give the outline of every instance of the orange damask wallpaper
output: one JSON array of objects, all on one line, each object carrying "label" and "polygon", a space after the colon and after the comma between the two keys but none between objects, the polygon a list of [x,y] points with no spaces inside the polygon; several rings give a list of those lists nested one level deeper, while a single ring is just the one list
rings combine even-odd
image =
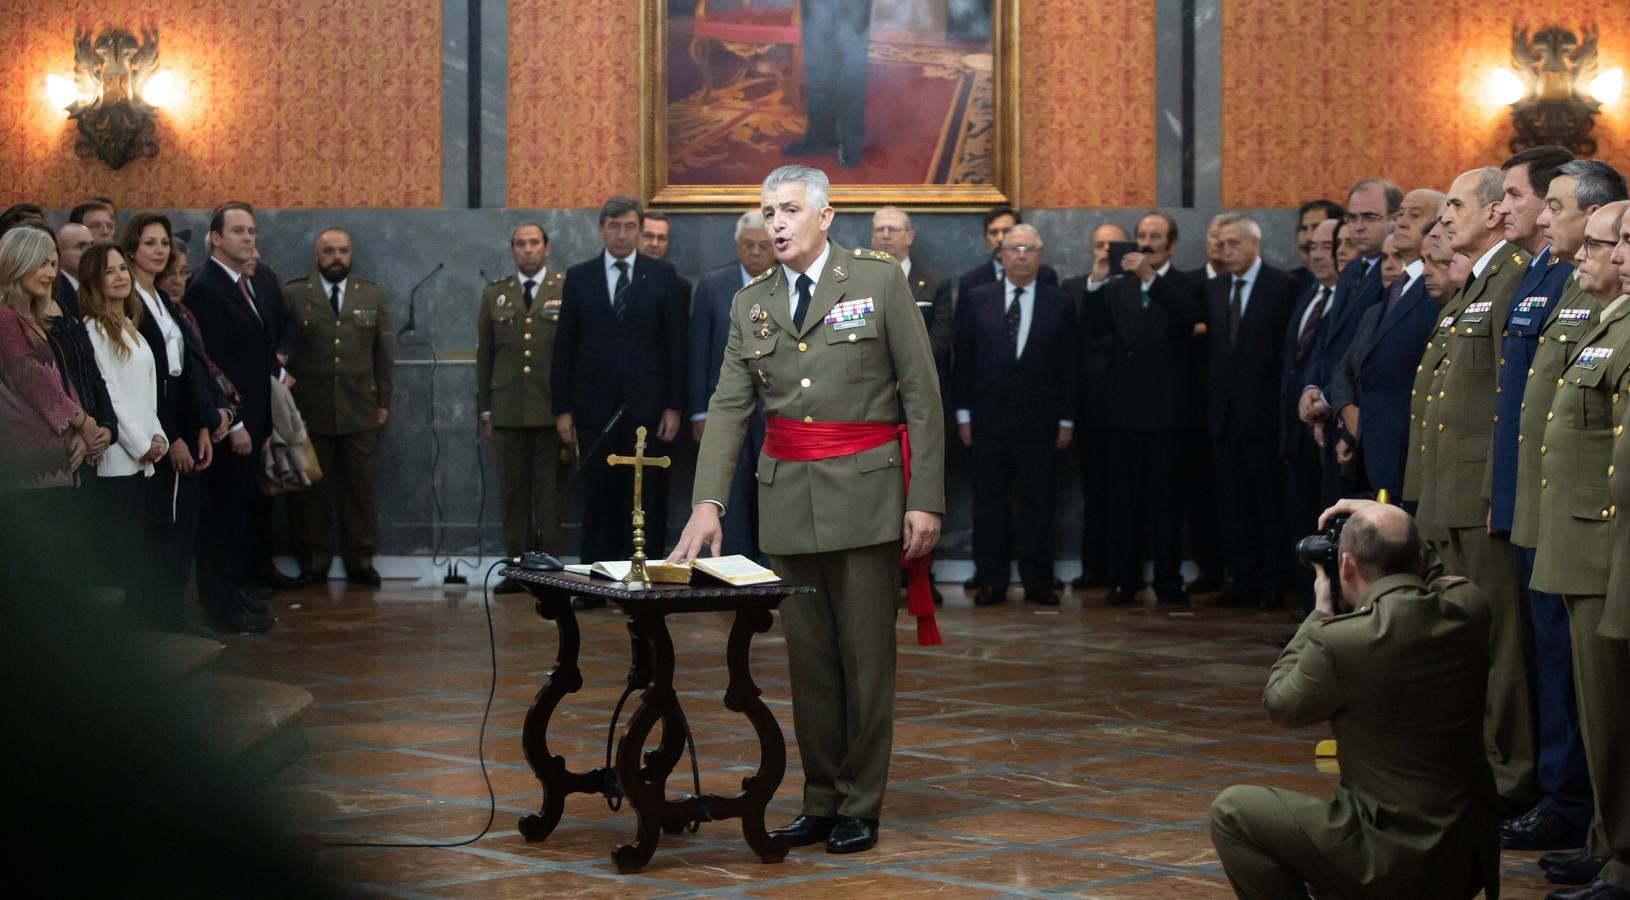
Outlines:
[{"label": "orange damask wallpaper", "polygon": [[[1024,0],[1020,6],[1021,200],[1026,207],[1141,206],[1153,204],[1155,192],[1155,114],[1153,60],[1155,37],[1154,5],[1110,0]],[[639,185],[639,3],[631,0],[509,0],[508,203],[514,207],[596,207],[611,193],[637,193]]]},{"label": "orange damask wallpaper", "polygon": [[[50,208],[65,208],[94,193],[111,195],[124,207],[209,207],[229,197],[274,207],[434,207],[441,203],[441,1],[437,0],[363,0],[338,4],[325,0],[167,0],[152,2],[66,0],[48,5],[0,1],[0,57],[7,61],[0,76],[0,200],[28,199]],[[73,75],[73,29],[82,22],[97,31],[114,24],[136,31],[147,23],[159,30],[159,66],[174,71],[186,84],[179,106],[158,113],[159,158],[133,161],[120,170],[74,155],[75,125],[46,101],[46,74]]]},{"label": "orange damask wallpaper", "polygon": [[[1379,0],[1361,4],[1292,0],[1222,3],[1223,205],[1251,207],[1293,206],[1318,195],[1340,199],[1352,182],[1367,175],[1384,175],[1407,189],[1420,186],[1443,188],[1462,170],[1505,160],[1511,132],[1509,110],[1487,99],[1486,82],[1490,69],[1510,63],[1511,28],[1515,20],[1535,31],[1551,23],[1573,28],[1595,21],[1601,26],[1600,65],[1630,67],[1630,8],[1597,0],[1537,0],[1517,5],[1487,0]],[[1630,163],[1630,104],[1623,100],[1596,118],[1600,157],[1621,164]]]}]

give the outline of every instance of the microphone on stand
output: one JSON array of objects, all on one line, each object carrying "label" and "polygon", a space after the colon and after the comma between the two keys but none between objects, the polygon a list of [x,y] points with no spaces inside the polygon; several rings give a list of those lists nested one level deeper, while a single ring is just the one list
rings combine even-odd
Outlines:
[{"label": "microphone on stand", "polygon": [[[592,459],[625,412],[627,403],[625,402],[618,407],[614,414],[591,444],[586,454],[578,454],[578,466],[570,475],[567,480],[557,491],[557,497],[564,497],[583,471],[585,464],[585,460]],[[547,552],[540,550],[534,550],[523,553],[516,563],[520,568],[531,571],[563,571],[564,565],[558,558]]]},{"label": "microphone on stand", "polygon": [[407,322],[398,332],[399,338],[415,330],[416,326],[416,294],[429,279],[445,267],[445,262],[439,262],[433,269],[418,281],[410,291],[410,304]]}]

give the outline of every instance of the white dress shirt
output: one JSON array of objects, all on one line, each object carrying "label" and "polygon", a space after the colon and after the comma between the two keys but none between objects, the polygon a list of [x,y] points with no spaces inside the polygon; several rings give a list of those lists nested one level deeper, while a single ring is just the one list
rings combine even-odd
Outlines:
[{"label": "white dress shirt", "polygon": [[[1255,282],[1263,264],[1260,255],[1243,276],[1239,276],[1245,283],[1241,293],[1240,308],[1240,316],[1243,321],[1253,292]],[[1226,302],[1231,304],[1236,277],[1230,276],[1228,282]]]},{"label": "white dress shirt", "polygon": [[[810,291],[813,306],[813,297],[817,288],[830,254],[830,242],[828,242],[820,254],[803,275],[809,277],[812,283]],[[789,287],[789,322],[795,318],[799,295],[796,285],[799,274],[786,265],[782,263],[783,273]]]},{"label": "white dress shirt", "polygon": [[1406,265],[1401,276],[1405,279],[1404,286],[1400,292],[1400,296],[1409,291],[1424,272],[1424,259],[1418,259]]},{"label": "white dress shirt", "polygon": [[[603,264],[608,292],[608,296],[614,307],[616,299],[616,286],[620,274],[615,264],[619,262],[625,262],[627,266],[626,274],[630,290],[632,286],[636,253],[632,252],[622,259],[613,256],[608,249],[603,251]],[[534,278],[541,281],[542,273]],[[526,279],[523,276],[522,280],[523,286]]]},{"label": "white dress shirt", "polygon": [[150,295],[137,283],[132,284],[141,300],[147,313],[155,322],[163,338],[167,359],[167,376],[176,377],[181,375],[184,359],[184,343],[180,325],[169,313],[155,295]]},{"label": "white dress shirt", "polygon": [[346,288],[346,280],[336,283],[329,282],[325,277],[319,276],[322,286],[325,300],[331,299],[333,290],[337,287],[339,292],[336,316],[343,314],[345,308]]},{"label": "white dress shirt", "polygon": [[[1013,284],[1004,277],[1001,282],[1003,289],[1003,320],[1014,302],[1018,303],[1020,318],[1017,339],[1016,357],[1022,357],[1026,347],[1033,319],[1036,293],[1038,282],[1034,281],[1021,288]],[[971,424],[971,409],[957,409],[956,414],[957,424]],[[1073,420],[1061,419],[1058,424],[1065,428],[1073,428]],[[1019,292],[1015,301],[1015,291]]]},{"label": "white dress shirt", "polygon": [[127,353],[122,355],[98,323],[87,321],[85,326],[91,342],[95,361],[104,381],[119,425],[117,441],[108,447],[96,468],[98,476],[111,477],[154,474],[154,465],[137,462],[150,451],[153,436],[159,436],[166,451],[169,445],[163,439],[164,429],[157,415],[157,387],[155,361],[147,342],[132,330],[122,338]]}]

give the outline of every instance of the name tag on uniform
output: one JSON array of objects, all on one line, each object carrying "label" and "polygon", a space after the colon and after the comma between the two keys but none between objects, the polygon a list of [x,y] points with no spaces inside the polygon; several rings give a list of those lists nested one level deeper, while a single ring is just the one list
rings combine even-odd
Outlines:
[{"label": "name tag on uniform", "polygon": [[836,328],[857,327],[864,324],[865,315],[874,311],[873,298],[862,298],[842,301],[835,305],[823,320],[824,324],[832,325]]},{"label": "name tag on uniform", "polygon": [[1576,361],[1575,365],[1580,368],[1593,370],[1602,362],[1610,358],[1613,353],[1613,348],[1605,347],[1588,347],[1582,351]]},{"label": "name tag on uniform", "polygon": [[1510,321],[1514,326],[1525,327],[1532,325],[1532,318],[1521,316],[1513,316]]},{"label": "name tag on uniform", "polygon": [[1569,326],[1577,326],[1587,322],[1591,311],[1586,308],[1565,308],[1558,311],[1557,320],[1558,324]]},{"label": "name tag on uniform", "polygon": [[1527,313],[1543,307],[1549,298],[1545,296],[1531,296],[1519,301],[1517,306],[1515,312],[1520,313]]}]

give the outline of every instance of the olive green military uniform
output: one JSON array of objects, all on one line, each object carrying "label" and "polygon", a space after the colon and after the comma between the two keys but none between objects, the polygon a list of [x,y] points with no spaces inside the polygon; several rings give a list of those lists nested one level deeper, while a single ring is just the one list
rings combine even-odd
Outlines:
[{"label": "olive green military uniform", "polygon": [[1407,460],[1402,500],[1417,503],[1416,521],[1421,534],[1450,564],[1451,569],[1459,567],[1449,554],[1447,529],[1436,524],[1433,514],[1435,499],[1435,475],[1438,429],[1431,427],[1432,406],[1443,363],[1447,356],[1450,329],[1459,315],[1461,295],[1458,291],[1448,299],[1441,311],[1438,324],[1425,346],[1411,392],[1411,421],[1418,439],[1414,451]]},{"label": "olive green military uniform", "polygon": [[550,376],[553,345],[559,317],[564,273],[545,269],[536,274],[531,305],[526,304],[524,283],[519,273],[490,282],[484,289],[478,319],[477,380],[477,407],[483,416],[489,413],[493,430],[506,555],[515,556],[530,549],[554,549],[557,545],[559,518],[557,490],[561,448],[551,403]]},{"label": "olive green military uniform", "polygon": [[1513,245],[1501,243],[1476,278],[1462,291],[1427,421],[1438,433],[1431,513],[1437,524],[1449,530],[1449,571],[1472,579],[1488,598],[1491,612],[1487,738],[1496,784],[1502,797],[1511,805],[1529,809],[1541,797],[1537,777],[1537,725],[1532,688],[1532,628],[1519,551],[1504,534],[1491,534],[1488,529],[1492,441],[1501,340],[1512,294],[1525,273],[1531,255]]},{"label": "olive green military uniform", "polygon": [[1264,698],[1270,719],[1296,728],[1329,721],[1337,743],[1341,779],[1331,800],[1267,786],[1237,785],[1219,793],[1211,808],[1211,837],[1238,897],[1268,900],[1309,896],[1305,884],[1314,886],[1314,895],[1350,898],[1470,898],[1486,885],[1497,896],[1499,855],[1497,802],[1482,740],[1490,611],[1477,588],[1465,579],[1393,575],[1374,583],[1355,612],[1330,618],[1316,612],[1305,621],[1272,668]]},{"label": "olive green military uniform", "polygon": [[1610,475],[1610,495],[1613,529],[1611,566],[1608,593],[1610,600],[1605,607],[1598,630],[1601,635],[1623,641],[1630,641],[1630,369],[1621,376],[1617,392],[1619,419],[1612,431],[1614,441]]},{"label": "olive green military uniform", "polygon": [[1533,589],[1562,595],[1569,611],[1580,726],[1602,835],[1610,858],[1602,878],[1630,891],[1630,715],[1626,715],[1626,690],[1630,685],[1630,654],[1624,639],[1604,636],[1599,630],[1609,601],[1609,585],[1616,534],[1618,511],[1611,495],[1616,468],[1613,429],[1623,422],[1624,391],[1619,386],[1630,379],[1630,297],[1620,297],[1602,311],[1598,324],[1572,345],[1547,418],[1541,450],[1539,541],[1532,580]]},{"label": "olive green military uniform", "polygon": [[[899,266],[886,254],[830,244],[801,329],[792,323],[794,288],[779,263],[743,287],[733,299],[725,357],[699,454],[693,501],[724,502],[748,417],[760,399],[766,415],[810,422],[895,423],[903,402],[912,454],[910,495],[903,489],[901,445],[897,440],[856,454],[808,462],[759,457],[760,544],[783,579],[816,586],[817,594],[789,598],[781,607],[792,676],[794,722],[805,778],[803,814],[877,819],[883,800],[891,747],[902,518],[907,510],[944,513],[944,419],[928,334]],[[858,320],[824,321],[840,300],[871,306]]]},{"label": "olive green military uniform", "polygon": [[342,308],[336,314],[328,287],[318,273],[286,281],[283,288],[285,306],[296,322],[296,344],[287,367],[295,381],[292,391],[312,441],[323,476],[309,489],[293,494],[292,505],[303,572],[327,575],[334,551],[333,520],[337,501],[342,559],[349,573],[370,569],[377,541],[375,466],[380,426],[378,410],[390,408],[394,365],[385,295],[379,284],[348,276],[341,293]]},{"label": "olive green military uniform", "polygon": [[1601,307],[1597,299],[1578,288],[1576,271],[1551,313],[1540,335],[1520,410],[1518,476],[1511,541],[1519,547],[1536,548],[1540,539],[1539,522],[1541,447],[1548,413],[1557,389],[1557,381],[1569,361],[1569,354],[1597,323]]}]

